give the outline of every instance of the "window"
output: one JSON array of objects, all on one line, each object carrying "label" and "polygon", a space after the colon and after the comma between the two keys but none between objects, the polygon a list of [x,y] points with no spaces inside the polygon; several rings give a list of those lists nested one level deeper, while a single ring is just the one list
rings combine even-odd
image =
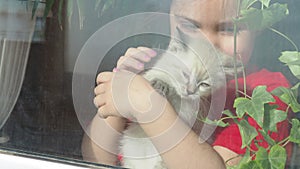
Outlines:
[{"label": "window", "polygon": [[[82,156],[82,143],[84,135],[97,111],[93,104],[95,81],[97,73],[113,70],[120,56],[124,55],[127,49],[131,47],[145,46],[154,49],[158,52],[167,50],[169,42],[173,38],[169,35],[177,31],[169,23],[180,25],[184,35],[179,33],[178,38],[188,45],[193,42],[185,39],[185,35],[195,38],[198,30],[203,32],[209,42],[215,46],[218,52],[232,53],[231,47],[233,43],[234,32],[237,28],[237,48],[252,48],[252,46],[241,46],[244,31],[250,26],[245,22],[241,21],[236,28],[231,22],[225,22],[212,27],[207,27],[208,19],[204,17],[192,18],[200,15],[190,14],[181,9],[188,8],[186,4],[178,5],[172,9],[175,15],[169,16],[171,1],[149,0],[138,1],[134,0],[91,0],[87,2],[71,0],[66,1],[60,0],[43,0],[36,1],[8,0],[0,0],[0,121],[1,136],[0,141],[0,159],[13,163],[6,158],[13,154],[13,160],[25,157],[29,160],[38,160],[42,163],[31,161],[40,165],[47,165],[43,162],[51,162],[48,165],[60,165],[64,168],[73,167],[93,167],[97,168],[110,167],[109,165],[90,161]],[[273,29],[255,30],[255,41],[253,36],[246,37],[254,42],[249,65],[256,65],[239,74],[259,71],[264,68],[270,72],[280,72],[292,86],[299,83],[299,54],[297,64],[290,69],[278,59],[282,51],[295,51],[295,46],[300,47],[300,39],[298,31],[300,26],[299,11],[300,3],[296,0],[290,0],[288,3],[289,15],[271,25]],[[298,167],[299,150],[297,144],[293,143],[289,149],[289,161],[285,164],[292,168]],[[264,72],[255,76],[248,85],[260,85],[256,80],[277,82],[280,78]],[[202,81],[196,84],[206,89],[211,81]],[[213,30],[216,36],[205,35],[206,29]],[[299,114],[293,114],[293,118],[299,118]],[[257,1],[252,7],[260,6]],[[295,99],[299,103],[300,95]],[[188,77],[193,74],[187,74],[183,77]],[[49,9],[47,16],[43,14]],[[238,52],[237,57],[244,54]],[[220,38],[227,39],[224,43]],[[239,67],[245,66],[238,62]],[[294,102],[296,111],[298,105]],[[90,93],[81,93],[88,90]],[[273,0],[271,4],[279,1]],[[234,98],[235,91],[231,93]],[[206,10],[202,6],[200,10]],[[233,73],[231,79],[235,79]],[[213,141],[208,140],[211,145]],[[188,46],[182,49],[187,50]],[[104,48],[110,45],[108,49]]]}]

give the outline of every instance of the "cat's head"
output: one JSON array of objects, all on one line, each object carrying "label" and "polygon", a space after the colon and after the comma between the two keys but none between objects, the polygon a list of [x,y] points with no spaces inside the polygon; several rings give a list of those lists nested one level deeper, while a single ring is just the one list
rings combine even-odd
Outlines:
[{"label": "cat's head", "polygon": [[152,84],[155,89],[169,100],[179,115],[187,122],[193,122],[197,113],[201,110],[201,114],[205,114],[209,108],[210,104],[210,98],[213,92],[224,86],[226,80],[219,57],[219,53],[215,49],[207,40],[202,37],[191,37],[187,34],[178,28],[176,34],[171,40],[168,49],[161,55],[156,57],[149,70],[146,71],[144,75]]}]

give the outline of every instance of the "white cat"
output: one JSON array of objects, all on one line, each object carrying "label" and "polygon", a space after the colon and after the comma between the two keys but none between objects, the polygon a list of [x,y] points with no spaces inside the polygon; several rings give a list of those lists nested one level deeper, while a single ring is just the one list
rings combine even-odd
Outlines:
[{"label": "white cat", "polygon": [[[202,123],[196,117],[206,117],[210,104],[210,99],[211,93],[221,87],[225,79],[223,70],[218,63],[226,64],[224,60],[228,61],[230,57],[226,56],[217,57],[221,54],[216,49],[203,38],[192,38],[177,28],[176,37],[172,39],[166,52],[159,56],[148,66],[151,68],[142,73],[145,78],[150,81],[153,87],[161,94],[167,98],[183,121],[197,132],[201,130]],[[134,169],[165,169],[167,168],[155,147],[139,125],[138,123],[130,123],[128,127],[124,132],[123,138],[121,140],[120,152],[123,156],[122,166]],[[228,71],[224,74],[229,75],[233,74],[233,71]],[[218,62],[218,58],[221,58],[222,62]]]}]

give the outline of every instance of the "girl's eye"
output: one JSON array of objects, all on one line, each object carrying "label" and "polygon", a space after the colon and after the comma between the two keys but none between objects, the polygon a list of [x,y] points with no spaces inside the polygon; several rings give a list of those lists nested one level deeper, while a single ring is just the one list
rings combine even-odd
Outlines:
[{"label": "girl's eye", "polygon": [[199,29],[199,27],[193,23],[188,21],[188,20],[183,19],[179,19],[178,21],[181,26],[185,29],[193,31],[194,30]]},{"label": "girl's eye", "polygon": [[[227,25],[226,25],[219,27],[219,32],[225,35],[232,36],[234,36],[234,32],[235,30],[233,25],[231,24]],[[246,29],[245,26],[241,25],[238,25],[236,31],[237,31],[236,33],[238,34],[242,31]]]},{"label": "girl's eye", "polygon": [[190,30],[194,29],[198,29],[199,28],[195,25],[191,23],[187,22],[183,23],[181,23],[182,26],[187,29],[192,29]]},{"label": "girl's eye", "polygon": [[[221,32],[221,33],[226,35],[233,36],[234,34],[234,30],[235,32],[234,27],[225,27],[220,29],[219,28],[219,32]],[[237,33],[239,33],[239,29],[237,29]]]}]

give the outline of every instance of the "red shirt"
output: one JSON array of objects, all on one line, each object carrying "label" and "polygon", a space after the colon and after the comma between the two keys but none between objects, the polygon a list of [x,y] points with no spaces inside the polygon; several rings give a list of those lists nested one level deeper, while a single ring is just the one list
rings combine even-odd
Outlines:
[{"label": "red shirt", "polygon": [[[247,94],[250,95],[255,87],[260,86],[258,85],[263,85],[267,86],[267,91],[271,91],[276,88],[281,86],[284,87],[289,87],[290,85],[287,79],[279,72],[270,72],[264,68],[263,70],[251,74],[246,77],[247,90]],[[215,133],[215,141],[213,142],[213,146],[221,146],[229,149],[238,154],[244,154],[246,151],[246,149],[241,149],[242,143],[241,136],[237,125],[231,121],[229,121],[230,125],[224,128],[218,127]],[[288,121],[283,121],[277,125],[277,133],[272,133],[271,136],[275,141],[281,141],[289,135],[289,125]],[[235,97],[235,88],[229,88],[227,92],[227,96],[226,107],[225,109],[229,109],[234,112],[233,108],[233,104]],[[278,109],[286,111],[287,106],[279,98],[274,96],[276,103],[279,107]],[[264,140],[260,132],[256,138],[256,139],[262,141],[257,144],[263,147],[268,147],[268,143]],[[248,121],[250,125],[251,125],[257,129],[259,129],[259,127],[253,118],[249,117]],[[243,91],[243,77],[238,80],[240,90]],[[289,156],[291,152],[291,144],[286,148]],[[228,83],[228,86],[235,86],[234,79]],[[253,142],[250,149],[257,150],[257,148]]]}]

